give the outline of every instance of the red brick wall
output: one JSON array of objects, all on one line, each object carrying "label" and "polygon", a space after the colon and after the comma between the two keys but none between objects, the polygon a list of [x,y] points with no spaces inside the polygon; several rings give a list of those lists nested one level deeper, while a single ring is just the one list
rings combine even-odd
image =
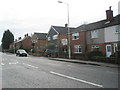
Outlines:
[{"label": "red brick wall", "polygon": [[46,40],[38,40],[37,44],[36,42],[36,47],[40,47],[38,48],[42,47],[45,47],[46,45]]},{"label": "red brick wall", "polygon": [[23,47],[27,49],[31,49],[32,47],[31,37],[29,36],[25,38],[22,42]]},{"label": "red brick wall", "polygon": [[91,52],[91,47],[94,45],[98,45],[99,47],[99,51],[101,51],[103,55],[105,55],[106,51],[105,47],[106,48],[105,44],[101,43],[102,44],[88,44],[87,47],[87,52]]},{"label": "red brick wall", "polygon": [[86,33],[84,32],[79,32],[79,39],[77,40],[72,40],[72,34],[71,36],[71,40],[72,52],[74,52],[74,45],[81,45],[82,47],[83,54],[85,52],[86,44]]}]

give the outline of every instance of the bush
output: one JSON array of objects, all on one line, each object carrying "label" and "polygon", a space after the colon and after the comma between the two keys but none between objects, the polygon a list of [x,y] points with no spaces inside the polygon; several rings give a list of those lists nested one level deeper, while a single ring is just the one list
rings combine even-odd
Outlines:
[{"label": "bush", "polygon": [[111,57],[99,56],[94,56],[90,59],[93,61],[101,62],[108,63],[114,63],[112,64],[119,63],[117,62],[115,57]]},{"label": "bush", "polygon": [[9,51],[7,52],[12,53],[16,53],[17,49],[9,49]]},{"label": "bush", "polygon": [[89,60],[90,59],[95,56],[103,56],[102,53],[103,52],[97,51],[91,51],[93,52],[89,52],[87,55]]},{"label": "bush", "polygon": [[112,55],[109,57],[115,57],[120,58],[120,51],[117,51]]}]

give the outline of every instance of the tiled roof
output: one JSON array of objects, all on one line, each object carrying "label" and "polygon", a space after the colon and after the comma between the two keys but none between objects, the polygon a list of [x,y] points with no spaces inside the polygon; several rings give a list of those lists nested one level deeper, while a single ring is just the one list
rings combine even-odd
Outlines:
[{"label": "tiled roof", "polygon": [[46,38],[47,33],[34,33],[35,36],[40,40],[45,40]]},{"label": "tiled roof", "polygon": [[115,17],[112,17],[114,18],[110,21],[105,20],[107,19],[99,21],[93,23],[81,25],[82,26],[77,27],[75,31],[88,30],[86,31],[91,30],[99,29],[103,28],[116,25],[120,24],[120,14]]},{"label": "tiled roof", "polygon": [[[120,24],[120,14],[114,17],[113,18],[111,21],[107,21],[107,19],[106,19],[99,21],[87,24],[84,24],[76,28],[70,28],[70,31],[71,33],[85,31],[94,30],[103,28],[116,25]],[[68,33],[68,29],[66,27],[56,26],[51,26],[60,34],[64,34]]]},{"label": "tiled roof", "polygon": [[[68,33],[68,28],[67,27],[57,26],[51,26],[60,34],[64,34]],[[69,27],[70,31],[76,28],[71,28],[70,26],[70,29]]]},{"label": "tiled roof", "polygon": [[13,43],[18,43],[23,41],[24,40],[28,38],[32,38],[30,36],[26,36],[28,37],[25,37],[22,39],[16,41]]}]

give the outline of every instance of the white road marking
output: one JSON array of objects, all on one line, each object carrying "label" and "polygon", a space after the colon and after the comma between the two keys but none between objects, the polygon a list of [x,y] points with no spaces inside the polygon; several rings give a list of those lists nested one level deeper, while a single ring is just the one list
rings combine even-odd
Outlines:
[{"label": "white road marking", "polygon": [[115,72],[107,71],[107,73],[115,74]]},{"label": "white road marking", "polygon": [[18,62],[9,62],[9,64],[18,64]]},{"label": "white road marking", "polygon": [[6,65],[3,63],[1,63],[1,65]]},{"label": "white road marking", "polygon": [[38,67],[28,64],[24,63],[23,64],[34,68],[38,68]]},{"label": "white road marking", "polygon": [[58,73],[51,71],[50,72],[50,73],[56,75],[60,76],[71,79],[77,81],[89,84],[95,86],[103,88],[103,86],[101,85],[90,82],[83,80],[79,79],[69,76]]}]

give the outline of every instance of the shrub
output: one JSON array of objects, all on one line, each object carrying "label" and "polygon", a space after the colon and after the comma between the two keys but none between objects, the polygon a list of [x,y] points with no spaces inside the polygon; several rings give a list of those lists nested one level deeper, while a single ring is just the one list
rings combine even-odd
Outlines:
[{"label": "shrub", "polygon": [[103,52],[97,51],[91,51],[93,52],[89,52],[87,55],[89,60],[90,59],[95,56],[103,56],[102,53]]}]

